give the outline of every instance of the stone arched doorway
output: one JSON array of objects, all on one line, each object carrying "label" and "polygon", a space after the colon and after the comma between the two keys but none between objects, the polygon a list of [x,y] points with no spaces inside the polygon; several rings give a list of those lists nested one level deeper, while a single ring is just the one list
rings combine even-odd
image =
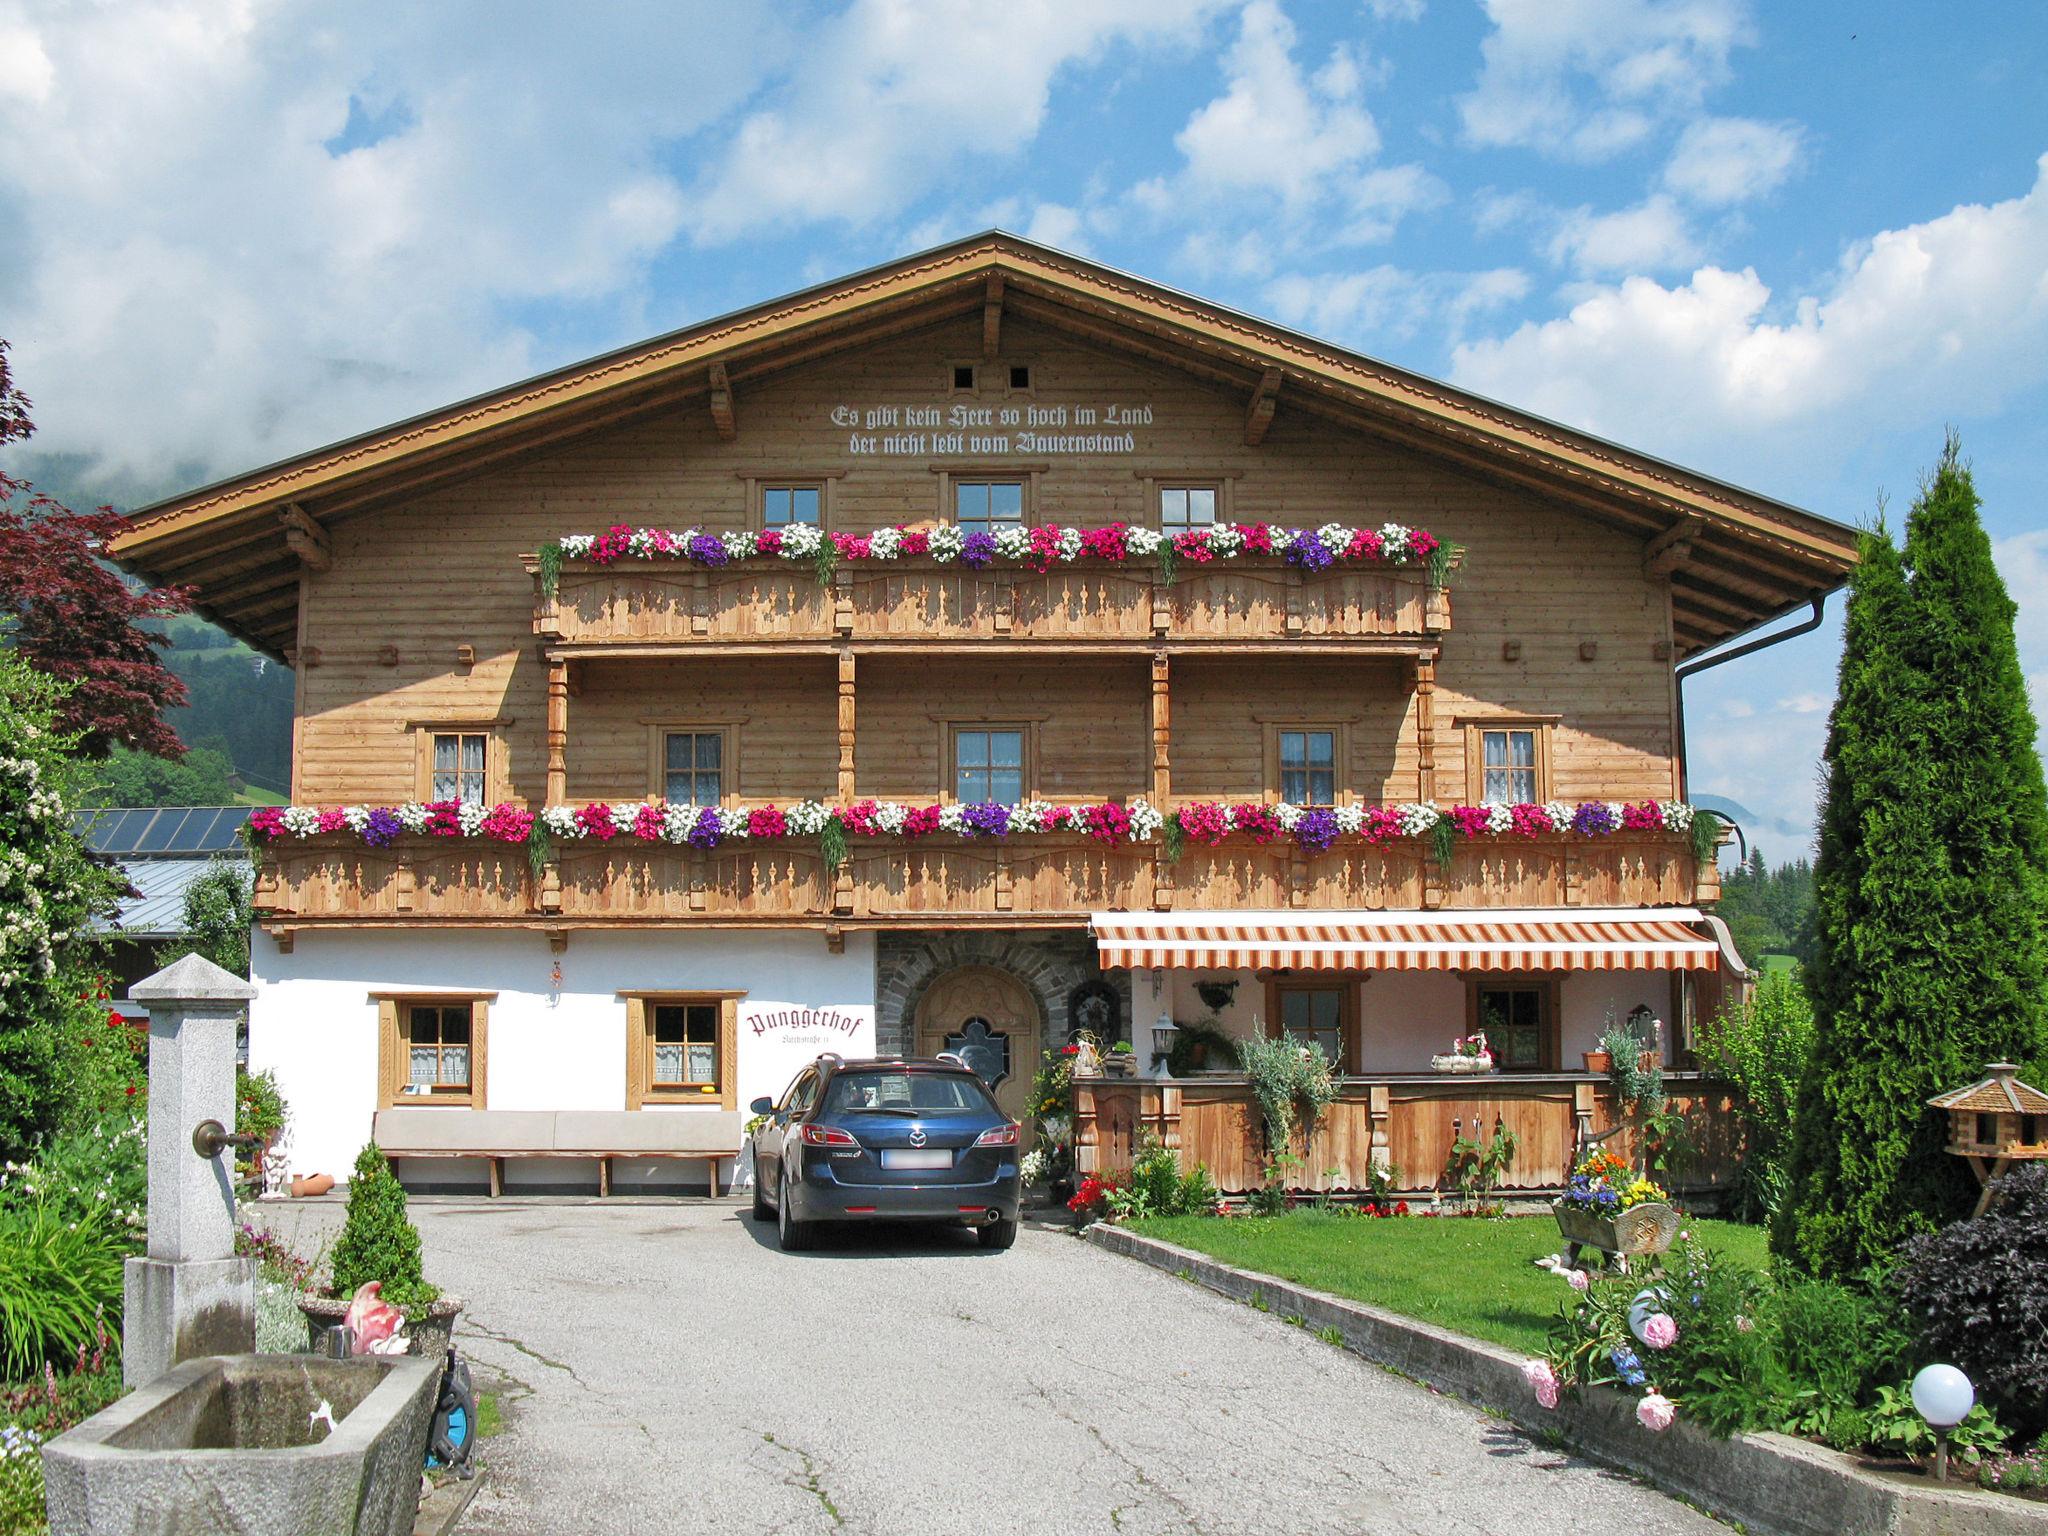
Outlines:
[{"label": "stone arched doorway", "polygon": [[1014,1119],[1022,1121],[1030,1083],[1041,1056],[1043,1025],[1036,997],[1015,975],[991,966],[971,965],[955,968],[934,979],[923,992],[916,1009],[914,1036],[916,1055],[929,1057],[948,1050],[962,1055],[990,1083],[1000,1107]]}]

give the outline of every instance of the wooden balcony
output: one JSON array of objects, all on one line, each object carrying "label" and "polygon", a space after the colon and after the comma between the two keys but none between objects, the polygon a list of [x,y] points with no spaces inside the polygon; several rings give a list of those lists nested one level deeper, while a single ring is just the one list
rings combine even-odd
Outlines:
[{"label": "wooden balcony", "polygon": [[[1520,1146],[1502,1184],[1504,1194],[1555,1192],[1565,1184],[1578,1134],[1603,1134],[1618,1122],[1606,1078],[1582,1073],[1500,1074],[1476,1078],[1416,1074],[1345,1078],[1292,1182],[1305,1189],[1363,1190],[1375,1165],[1396,1170],[1398,1188],[1413,1198],[1437,1190],[1453,1139],[1481,1128],[1490,1136],[1497,1121],[1514,1133]],[[1186,1165],[1203,1162],[1221,1191],[1237,1194],[1260,1186],[1266,1157],[1259,1107],[1244,1077],[1221,1074],[1178,1080],[1079,1079],[1076,1083],[1076,1163],[1078,1173],[1127,1170],[1143,1132],[1179,1150]],[[1668,1104],[1685,1119],[1688,1153],[1663,1181],[1672,1190],[1695,1194],[1731,1187],[1739,1162],[1739,1126],[1728,1086],[1692,1073],[1668,1073]],[[1626,1159],[1635,1155],[1632,1127],[1604,1144]]]},{"label": "wooden balcony", "polygon": [[552,646],[644,649],[772,642],[832,644],[1031,641],[1035,642],[1221,645],[1287,641],[1380,642],[1400,651],[1431,644],[1450,627],[1450,594],[1430,588],[1422,573],[1344,566],[1311,575],[1277,558],[1241,558],[1225,564],[1184,565],[1168,583],[1153,564],[1060,566],[1044,574],[1014,568],[977,570],[921,559],[841,566],[826,587],[805,567],[756,562],[718,570],[630,561],[603,567],[575,561],[562,568],[554,597],[545,594],[536,560],[534,631]]},{"label": "wooden balcony", "polygon": [[1328,910],[1658,906],[1712,901],[1719,893],[1715,867],[1696,868],[1688,839],[1674,834],[1622,839],[1499,839],[1460,844],[1448,871],[1417,841],[1375,849],[1349,843],[1315,856],[1284,843],[1188,849],[1172,862],[1159,844],[1104,845],[1086,837],[1060,833],[986,842],[854,838],[845,865],[829,872],[814,840],[731,841],[710,851],[617,837],[608,842],[560,844],[535,878],[524,847],[420,837],[375,850],[337,839],[286,840],[265,850],[254,902],[272,930],[320,924],[584,927],[635,925],[1079,926],[1095,910]]}]

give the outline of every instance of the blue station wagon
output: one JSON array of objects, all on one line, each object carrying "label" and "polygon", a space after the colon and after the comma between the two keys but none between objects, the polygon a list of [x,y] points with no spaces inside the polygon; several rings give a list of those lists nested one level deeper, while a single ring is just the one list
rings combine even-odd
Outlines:
[{"label": "blue station wagon", "polygon": [[999,1108],[984,1081],[958,1058],[846,1060],[827,1054],[800,1072],[778,1102],[757,1098],[749,1108],[763,1120],[752,1136],[755,1166],[753,1213],[757,1220],[775,1219],[782,1249],[798,1252],[812,1245],[819,1223],[872,1220],[924,1220],[973,1226],[984,1249],[1008,1249],[1016,1239],[1019,1205],[1019,1126]]}]

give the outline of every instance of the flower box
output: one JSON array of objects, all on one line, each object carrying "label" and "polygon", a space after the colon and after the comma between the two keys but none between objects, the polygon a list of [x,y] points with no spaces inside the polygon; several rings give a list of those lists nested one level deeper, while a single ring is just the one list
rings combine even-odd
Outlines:
[{"label": "flower box", "polygon": [[1647,1202],[1624,1210],[1610,1218],[1559,1200],[1552,1207],[1559,1229],[1571,1250],[1568,1256],[1575,1259],[1579,1247],[1591,1247],[1621,1257],[1667,1252],[1678,1231],[1681,1219],[1680,1213],[1666,1202]]},{"label": "flower box", "polygon": [[1497,1069],[1491,1056],[1472,1056],[1460,1054],[1434,1055],[1431,1059],[1432,1071],[1440,1074],[1457,1075],[1471,1075],[1491,1073]]}]

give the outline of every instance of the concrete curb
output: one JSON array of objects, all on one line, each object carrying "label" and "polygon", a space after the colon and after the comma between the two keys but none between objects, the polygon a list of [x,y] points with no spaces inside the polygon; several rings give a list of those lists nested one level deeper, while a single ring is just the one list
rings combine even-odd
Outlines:
[{"label": "concrete curb", "polygon": [[413,1536],[449,1536],[481,1486],[484,1476],[484,1470],[480,1465],[470,1479],[449,1478],[432,1487],[420,1501]]},{"label": "concrete curb", "polygon": [[1660,1436],[1636,1423],[1633,1397],[1606,1389],[1589,1390],[1550,1413],[1537,1406],[1522,1376],[1523,1355],[1418,1321],[1226,1264],[1191,1250],[1097,1222],[1083,1234],[1092,1243],[1248,1304],[1256,1297],[1274,1314],[1300,1318],[1312,1333],[1335,1328],[1347,1348],[1438,1390],[1452,1394],[1604,1464],[1616,1467],[1750,1530],[1780,1536],[1833,1536],[1845,1532],[1916,1536],[2048,1536],[2048,1506],[1965,1486],[1941,1491],[1871,1472],[1838,1453],[1802,1440],[1766,1432],[1718,1439],[1682,1419]]}]

